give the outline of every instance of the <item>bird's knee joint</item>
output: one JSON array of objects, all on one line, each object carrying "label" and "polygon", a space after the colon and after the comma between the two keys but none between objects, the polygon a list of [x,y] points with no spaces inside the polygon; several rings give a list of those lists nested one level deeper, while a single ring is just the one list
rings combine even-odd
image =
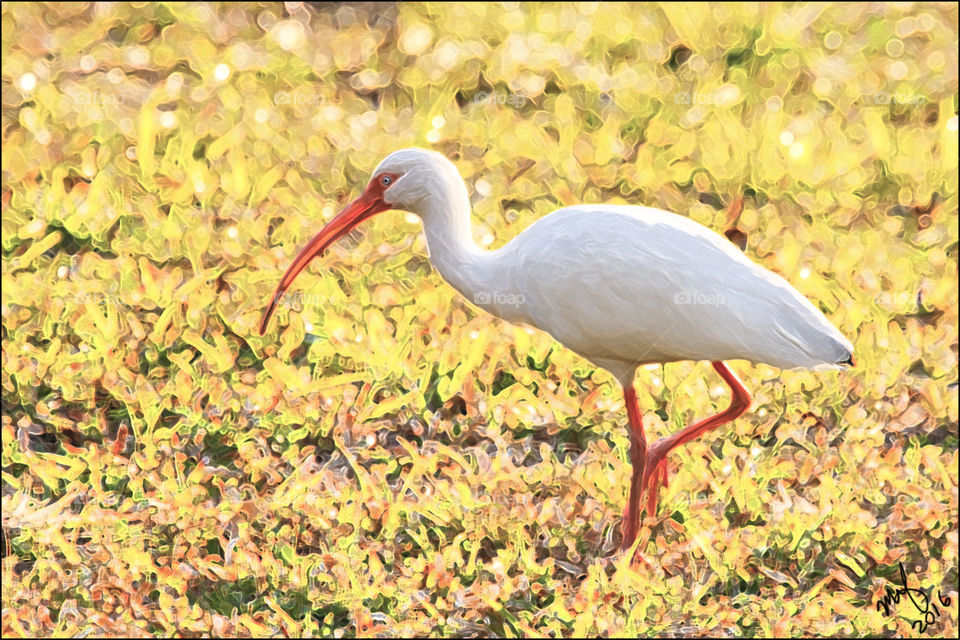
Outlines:
[{"label": "bird's knee joint", "polygon": [[746,412],[750,407],[752,403],[752,399],[748,394],[744,393],[745,394],[734,394],[731,404],[731,411],[733,412],[738,416]]}]

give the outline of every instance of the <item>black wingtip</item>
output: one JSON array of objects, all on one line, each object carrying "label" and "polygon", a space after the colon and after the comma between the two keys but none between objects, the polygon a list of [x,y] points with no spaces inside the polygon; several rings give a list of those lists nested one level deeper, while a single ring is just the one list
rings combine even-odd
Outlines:
[{"label": "black wingtip", "polygon": [[846,364],[852,367],[856,366],[856,364],[852,354],[849,354],[847,359],[839,362],[842,364]]}]

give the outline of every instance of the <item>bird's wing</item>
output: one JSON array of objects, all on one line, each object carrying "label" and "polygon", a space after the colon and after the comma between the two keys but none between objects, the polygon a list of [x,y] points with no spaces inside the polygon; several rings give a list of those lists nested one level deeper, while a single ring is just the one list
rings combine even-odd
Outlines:
[{"label": "bird's wing", "polygon": [[504,259],[511,263],[513,285],[528,298],[524,309],[528,322],[548,332],[570,348],[587,357],[628,360],[636,363],[694,359],[716,360],[742,358],[784,367],[805,366],[840,361],[849,344],[816,308],[783,279],[753,263],[725,238],[682,216],[649,208],[599,205],[562,208],[535,223],[503,248]]}]

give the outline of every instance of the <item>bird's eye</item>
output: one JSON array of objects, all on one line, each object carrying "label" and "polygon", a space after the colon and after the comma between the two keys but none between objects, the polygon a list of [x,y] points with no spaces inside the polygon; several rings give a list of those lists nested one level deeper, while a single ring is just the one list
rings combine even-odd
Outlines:
[{"label": "bird's eye", "polygon": [[389,175],[385,175],[381,177],[380,181],[383,186],[386,187],[390,186],[392,183],[392,179]]}]

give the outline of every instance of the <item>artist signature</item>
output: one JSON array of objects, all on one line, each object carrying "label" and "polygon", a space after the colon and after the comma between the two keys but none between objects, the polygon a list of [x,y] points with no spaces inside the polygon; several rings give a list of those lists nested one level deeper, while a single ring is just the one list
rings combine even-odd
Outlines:
[{"label": "artist signature", "polygon": [[[922,619],[914,620],[911,624],[912,628],[923,634],[929,626],[934,624],[940,615],[940,610],[932,600],[932,587],[930,596],[923,588],[911,588],[907,586],[907,577],[902,562],[899,564],[902,586],[898,588],[886,587],[885,594],[880,601],[876,602],[876,611],[883,611],[884,615],[889,616],[892,604],[899,604],[901,596],[907,596],[918,612],[922,615]],[[951,598],[942,596],[938,588],[937,597],[941,606],[948,608],[951,604]]]}]

